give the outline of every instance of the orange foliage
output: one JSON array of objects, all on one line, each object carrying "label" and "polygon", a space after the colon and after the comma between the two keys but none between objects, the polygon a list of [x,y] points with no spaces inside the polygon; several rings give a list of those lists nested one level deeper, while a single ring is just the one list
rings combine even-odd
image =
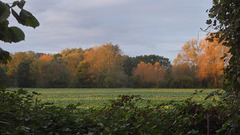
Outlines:
[{"label": "orange foliage", "polygon": [[53,57],[52,57],[48,55],[43,55],[39,58],[37,59],[39,60],[49,62],[53,60]]},{"label": "orange foliage", "polygon": [[176,65],[180,64],[187,63],[191,66],[196,66],[198,62],[198,56],[201,52],[202,51],[201,46],[202,46],[202,42],[200,42],[196,39],[193,39],[189,41],[185,43],[185,44],[182,48],[182,52],[178,54],[177,58],[175,59],[174,60],[174,64]]},{"label": "orange foliage", "polygon": [[124,82],[126,80],[124,71],[123,66],[125,58],[126,57],[121,56],[121,51],[117,45],[112,45],[112,43],[107,43],[101,46],[95,47],[89,50],[84,53],[84,60],[88,63],[89,63],[88,73],[93,75],[96,81],[97,82],[101,82],[101,81],[105,83],[105,87],[115,87],[119,84]]},{"label": "orange foliage", "polygon": [[[198,70],[196,71],[198,76],[200,79],[204,79],[210,76],[214,78],[216,88],[217,86],[218,88],[218,81],[221,75],[222,77],[223,73],[223,69],[227,63],[222,59],[221,58],[228,52],[228,48],[222,45],[222,43],[218,43],[218,39],[216,38],[214,38],[213,42],[210,42],[205,39],[202,41],[204,44],[202,47],[204,53],[200,54],[198,58]],[[209,36],[205,37],[208,38]]]},{"label": "orange foliage", "polygon": [[68,55],[63,57],[63,59],[67,62],[67,66],[71,68],[73,74],[74,73],[78,70],[77,69],[79,64],[83,59],[83,54],[76,52],[75,52],[68,54]]},{"label": "orange foliage", "polygon": [[[197,75],[198,79],[202,80],[206,79],[210,77],[214,78],[215,86],[216,87],[218,87],[218,83],[219,79],[223,74],[223,69],[226,65],[228,60],[226,58],[225,60],[221,59],[228,51],[228,48],[222,45],[222,43],[218,43],[218,39],[217,38],[213,38],[213,42],[210,42],[206,39],[212,37],[208,36],[206,38],[200,41],[200,42],[195,39],[188,41],[182,48],[182,52],[178,54],[177,58],[174,61],[174,66],[172,67],[178,68],[178,65],[184,65],[185,63],[189,66],[189,70],[195,71]],[[188,75],[191,76],[195,76],[193,75]]]},{"label": "orange foliage", "polygon": [[90,64],[89,72],[92,73],[104,73],[109,72],[113,69],[122,68],[123,62],[124,62],[124,58],[120,55],[121,51],[118,47],[119,46],[115,46],[110,43],[106,43],[106,45],[98,46],[95,47],[90,50],[85,52],[84,55],[84,60]]},{"label": "orange foliage", "polygon": [[159,62],[156,62],[155,65],[150,64],[152,63],[147,63],[147,64],[143,62],[140,62],[137,67],[133,71],[133,76],[137,77],[137,75],[140,79],[140,80],[148,82],[156,82],[160,80],[162,80],[166,77],[165,76],[166,71],[164,66],[161,66]]},{"label": "orange foliage", "polygon": [[35,56],[33,55],[35,55],[33,51],[30,51],[26,52],[17,52],[14,54],[12,54],[12,59],[9,63],[8,61],[7,68],[8,66],[7,75],[14,78],[15,74],[16,74],[18,65],[22,62],[26,60],[34,60]]},{"label": "orange foliage", "polygon": [[78,66],[81,61],[83,61],[84,58],[83,57],[84,50],[81,49],[83,48],[75,48],[71,49],[67,48],[63,50],[60,54],[62,55],[62,59],[66,62],[67,65],[72,71],[73,76],[76,72],[78,67]]}]

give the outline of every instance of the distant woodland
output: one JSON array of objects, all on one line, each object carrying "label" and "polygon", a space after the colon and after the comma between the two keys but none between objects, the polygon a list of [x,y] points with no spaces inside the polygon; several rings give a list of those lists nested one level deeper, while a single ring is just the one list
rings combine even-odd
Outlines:
[{"label": "distant woodland", "polygon": [[222,87],[223,83],[223,69],[228,63],[228,57],[221,59],[228,50],[229,49],[220,43],[219,44],[216,37],[214,42],[210,42],[205,39],[200,40],[196,39],[189,40],[182,48],[182,50],[172,64],[170,63],[169,59],[162,56],[154,55],[148,55],[132,57],[124,55],[118,45],[113,45],[112,43],[108,43],[84,50],[81,48],[65,49],[56,54],[47,54],[30,51],[26,52],[18,52],[11,54],[12,60],[6,65],[0,65],[0,83],[12,87],[29,87],[52,88],[62,87],[79,88],[118,88],[122,87],[141,88],[213,88]]}]

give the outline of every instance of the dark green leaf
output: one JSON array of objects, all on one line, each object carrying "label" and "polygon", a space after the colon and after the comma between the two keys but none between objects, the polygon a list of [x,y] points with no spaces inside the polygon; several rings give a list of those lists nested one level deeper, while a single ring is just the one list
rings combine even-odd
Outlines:
[{"label": "dark green leaf", "polygon": [[22,0],[18,3],[18,7],[21,9],[23,9],[24,6],[26,2],[24,1],[26,0]]},{"label": "dark green leaf", "polygon": [[9,30],[11,32],[12,42],[17,42],[21,41],[25,39],[25,36],[23,31],[17,27],[10,27]]},{"label": "dark green leaf", "polygon": [[11,125],[9,123],[2,121],[0,121],[0,124]]},{"label": "dark green leaf", "polygon": [[10,53],[0,48],[0,63],[5,64],[7,64],[8,61],[11,61],[12,57],[11,59]]},{"label": "dark green leaf", "polygon": [[13,10],[11,10],[13,15],[17,21],[21,24],[24,24],[25,23],[20,17],[16,11],[12,9]]},{"label": "dark green leaf", "polygon": [[207,98],[206,96],[204,100],[206,100],[214,96],[215,96],[215,91],[210,92],[207,96]]},{"label": "dark green leaf", "polygon": [[198,134],[200,132],[193,129],[191,130],[187,133],[192,134]]},{"label": "dark green leaf", "polygon": [[206,21],[206,24],[211,24],[212,22],[212,20],[210,19]]},{"label": "dark green leaf", "polygon": [[20,19],[20,22],[18,23],[24,24],[22,25],[33,27],[34,28],[39,26],[39,22],[38,21],[31,13],[26,10],[22,9],[20,13],[20,17],[19,15]]},{"label": "dark green leaf", "polygon": [[2,28],[3,33],[0,33],[0,40],[2,40],[2,41],[11,43],[14,42],[18,42],[24,40],[25,36],[22,30],[16,27],[8,27],[8,21],[5,21],[5,23],[0,24],[5,27]]},{"label": "dark green leaf", "polygon": [[217,20],[214,20],[213,26],[216,26],[217,24]]},{"label": "dark green leaf", "polygon": [[5,35],[5,33],[8,29],[8,24],[10,23],[6,20],[2,22],[0,22],[0,40],[3,40]]},{"label": "dark green leaf", "polygon": [[9,17],[10,13],[9,7],[7,5],[0,1],[0,22],[1,22],[5,20]]},{"label": "dark green leaf", "polygon": [[11,7],[14,7],[19,4],[19,1],[15,1],[12,5]]}]

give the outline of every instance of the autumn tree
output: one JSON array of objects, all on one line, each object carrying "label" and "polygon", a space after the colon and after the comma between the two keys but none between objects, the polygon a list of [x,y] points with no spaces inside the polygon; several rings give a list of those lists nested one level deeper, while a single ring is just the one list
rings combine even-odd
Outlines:
[{"label": "autumn tree", "polygon": [[26,52],[17,52],[11,55],[12,59],[11,62],[10,62],[7,64],[8,68],[17,68],[18,65],[22,62],[26,60],[32,60],[36,59],[35,53],[33,51],[30,51]]},{"label": "autumn tree", "polygon": [[38,58],[41,55],[38,53],[36,53],[32,51],[27,51],[29,52],[17,52],[13,54],[11,54],[12,60],[5,65],[5,66],[7,70],[7,75],[9,76],[12,86],[15,86],[16,80],[16,76],[18,65],[22,62],[27,60],[31,60],[32,61]]},{"label": "autumn tree", "polygon": [[222,75],[223,77],[223,70],[225,66],[226,66],[228,61],[228,57],[227,57],[224,59],[222,59],[223,55],[224,57],[228,51],[228,48],[222,45],[223,44],[218,42],[219,39],[215,38],[214,38],[213,42],[210,42],[205,39],[210,38],[208,35],[202,42],[203,42],[203,45],[201,47],[203,53],[201,53],[198,57],[198,70],[196,71],[199,78],[202,79],[206,79],[209,77],[213,77],[214,79],[214,85],[215,87],[219,87],[219,80]]},{"label": "autumn tree", "polygon": [[[140,62],[137,67],[133,71],[133,76],[138,79],[140,80],[140,85],[141,83],[143,87],[156,87],[157,83],[159,80],[163,80],[165,79],[165,75],[166,71],[165,67],[160,65],[160,63],[156,62],[153,66],[151,63],[147,63],[147,64],[143,62]],[[149,85],[153,85],[154,86],[149,86]],[[146,85],[144,84],[148,84],[148,86]]]},{"label": "autumn tree", "polygon": [[203,44],[201,40],[200,41],[197,39],[193,39],[188,41],[182,46],[182,48],[181,52],[177,55],[177,59],[176,57],[173,62],[174,62],[172,69],[172,73],[173,79],[171,83],[171,87],[186,88],[194,87],[198,87],[196,84],[197,80],[196,71],[198,68],[198,58],[199,56],[202,52],[202,48]]},{"label": "autumn tree", "polygon": [[[227,48],[225,47],[215,39],[216,41],[211,43],[205,40],[210,37],[208,35],[205,39],[198,41],[197,39],[193,39],[187,42],[186,43],[182,48],[182,52],[179,53],[176,59],[174,59],[174,63],[173,74],[175,81],[180,79],[182,79],[178,77],[187,78],[190,80],[194,80],[192,81],[195,82],[197,77],[200,82],[201,82],[203,87],[208,87],[210,81],[212,77],[214,80],[214,86],[216,87],[220,86],[218,84],[220,78],[223,74],[223,69],[226,63],[224,65],[224,60],[221,59],[225,54],[227,52]],[[186,70],[190,70],[188,72],[188,74]]]},{"label": "autumn tree", "polygon": [[49,55],[45,55],[47,54],[43,55],[37,59],[39,60],[49,62],[51,62],[53,59],[53,57]]},{"label": "autumn tree", "polygon": [[64,49],[60,54],[62,55],[62,59],[66,62],[68,67],[72,70],[72,74],[75,74],[78,68],[79,63],[82,61],[83,61],[84,57],[83,59],[84,50],[81,49],[83,48],[76,49],[78,48],[70,49],[66,48],[68,49]]},{"label": "autumn tree", "polygon": [[125,76],[123,68],[124,57],[121,56],[121,51],[118,46],[119,45],[114,45],[111,43],[107,43],[103,45],[98,47],[95,47],[89,50],[84,53],[84,58],[87,63],[89,63],[90,67],[89,66],[88,73],[90,74],[94,74],[96,80],[95,80],[98,85],[98,87],[113,87],[123,85],[124,82],[121,81],[119,82],[116,81],[123,80],[124,80]]},{"label": "autumn tree", "polygon": [[124,71],[127,75],[132,76],[132,72],[134,68],[136,68],[139,63],[142,62],[147,63],[151,63],[153,65],[157,62],[161,65],[163,65],[166,69],[170,69],[171,68],[171,64],[168,58],[166,58],[162,56],[155,55],[151,54],[153,55],[144,55],[133,57],[125,56],[126,58],[124,62]]},{"label": "autumn tree", "polygon": [[174,59],[174,64],[176,65],[185,63],[189,63],[187,64],[192,68],[196,69],[198,65],[198,57],[200,53],[201,55],[202,51],[202,47],[203,43],[197,39],[193,39],[191,40],[190,40],[183,45],[185,46],[182,46],[182,49],[180,53],[178,54],[176,59]]}]

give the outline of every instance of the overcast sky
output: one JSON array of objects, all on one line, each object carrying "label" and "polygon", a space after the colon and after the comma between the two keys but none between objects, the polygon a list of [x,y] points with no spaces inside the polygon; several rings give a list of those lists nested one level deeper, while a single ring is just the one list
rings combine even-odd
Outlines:
[{"label": "overcast sky", "polygon": [[[66,48],[81,48],[86,49],[97,45],[101,45],[108,42],[112,42],[114,44],[118,44],[125,55],[133,56],[154,54],[166,57],[172,61],[181,50],[181,48],[187,41],[197,37],[203,38],[206,34],[199,29],[202,28],[206,28],[205,22],[208,19],[206,11],[208,9],[212,6],[211,0],[26,0],[25,9],[31,12],[40,22],[40,26],[35,29],[28,27],[23,27],[17,24],[16,21],[11,18],[11,25],[17,25],[25,32],[26,40],[19,43],[7,44],[9,43],[0,43],[0,47],[8,51],[12,52],[26,51],[31,50],[36,52],[51,53],[57,53]],[[5,2],[9,2],[11,0],[2,0]]]}]

